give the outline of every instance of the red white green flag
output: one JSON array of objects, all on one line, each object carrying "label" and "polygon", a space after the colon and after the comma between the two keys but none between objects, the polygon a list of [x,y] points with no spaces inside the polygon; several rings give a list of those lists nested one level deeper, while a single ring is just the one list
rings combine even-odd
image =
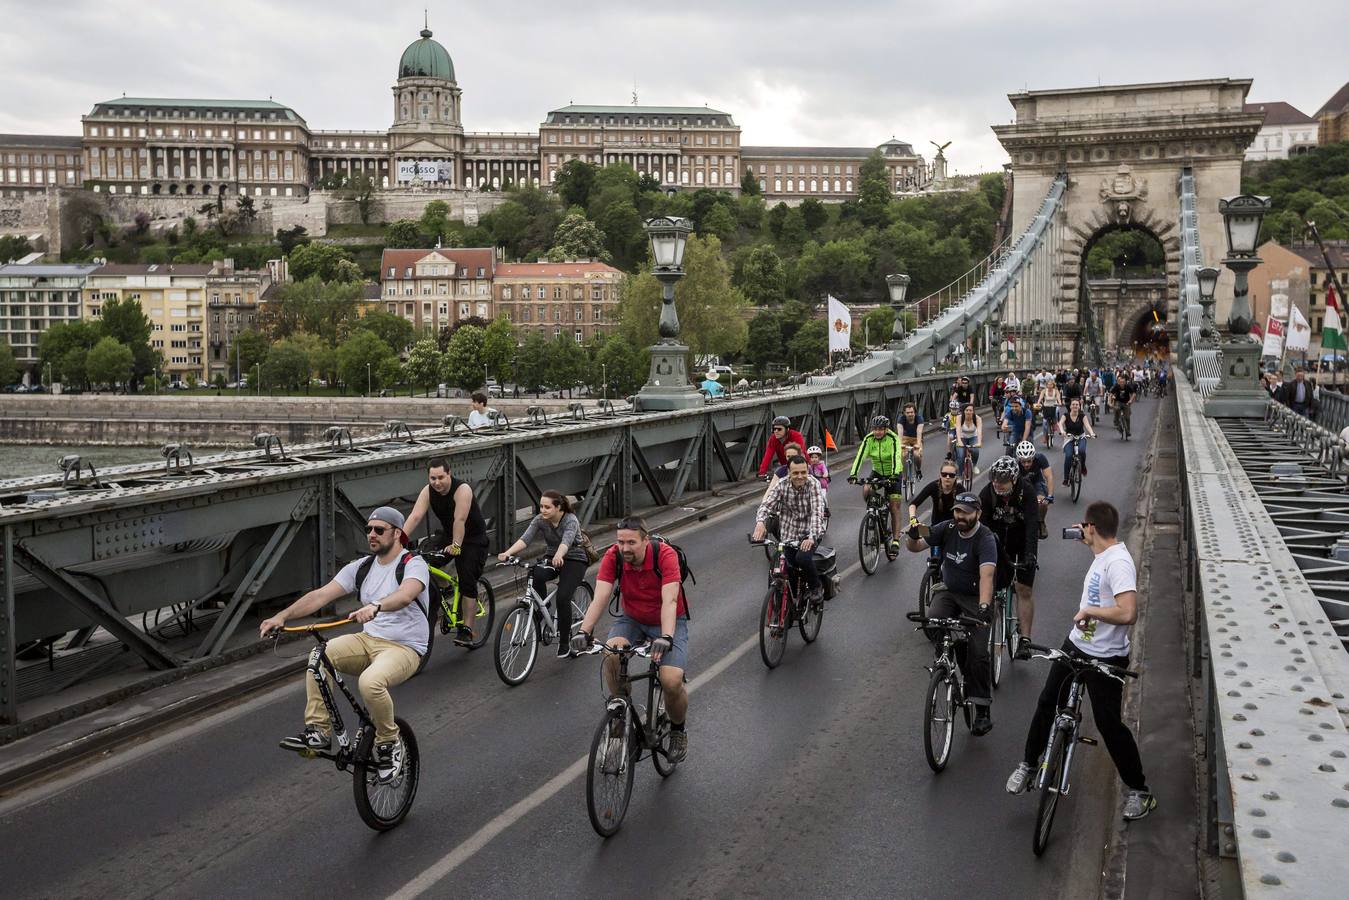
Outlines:
[{"label": "red white green flag", "polygon": [[1322,324],[1321,345],[1323,350],[1347,350],[1340,309],[1334,283],[1328,281],[1326,291],[1326,312]]}]

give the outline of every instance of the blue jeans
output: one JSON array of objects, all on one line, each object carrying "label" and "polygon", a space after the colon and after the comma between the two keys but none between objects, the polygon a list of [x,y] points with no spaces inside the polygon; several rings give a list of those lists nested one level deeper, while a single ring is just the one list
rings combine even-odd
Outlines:
[{"label": "blue jeans", "polygon": [[1086,465],[1086,458],[1087,441],[1073,441],[1071,438],[1065,441],[1064,448],[1064,466],[1063,470],[1066,478],[1074,446],[1077,446],[1077,455],[1084,469]]},{"label": "blue jeans", "polygon": [[980,448],[974,446],[975,438],[961,438],[955,449],[955,460],[958,469],[963,469],[964,461],[964,456],[967,451],[972,452],[973,458],[972,464],[977,466],[980,454]]},{"label": "blue jeans", "polygon": [[813,551],[806,551],[795,548],[787,547],[786,552],[788,565],[796,569],[802,576],[808,586],[812,589],[818,588],[821,583]]}]

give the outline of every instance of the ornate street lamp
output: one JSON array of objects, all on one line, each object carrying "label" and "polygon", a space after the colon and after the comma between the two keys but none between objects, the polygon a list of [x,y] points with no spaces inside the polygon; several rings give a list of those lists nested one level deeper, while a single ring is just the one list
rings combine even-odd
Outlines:
[{"label": "ornate street lamp", "polygon": [[1214,301],[1216,288],[1221,269],[1211,266],[1206,266],[1198,269],[1196,273],[1199,292],[1200,296],[1199,301],[1202,308],[1202,318],[1201,335],[1207,339],[1212,339],[1216,334],[1216,327],[1214,317]]},{"label": "ornate street lamp", "polygon": [[690,220],[674,217],[657,217],[646,222],[645,227],[650,238],[654,263],[652,273],[662,286],[662,307],[658,325],[659,342],[651,348],[651,367],[648,380],[639,393],[637,403],[640,410],[670,410],[700,407],[704,401],[702,395],[689,381],[687,373],[687,347],[677,342],[680,330],[675,302],[675,284],[685,275],[682,264],[688,236],[693,230]]},{"label": "ornate street lamp", "polygon": [[1234,273],[1233,300],[1228,318],[1228,339],[1221,344],[1222,374],[1221,387],[1207,400],[1205,414],[1217,417],[1258,417],[1263,415],[1268,401],[1267,395],[1259,386],[1261,344],[1250,336],[1253,316],[1248,297],[1248,273],[1262,262],[1255,254],[1262,220],[1271,207],[1269,198],[1248,195],[1218,200],[1218,210],[1223,215],[1228,254],[1222,263]]},{"label": "ornate street lamp", "polygon": [[906,274],[894,274],[885,276],[891,304],[894,314],[891,345],[896,349],[904,337],[903,313],[906,294],[911,278]]}]

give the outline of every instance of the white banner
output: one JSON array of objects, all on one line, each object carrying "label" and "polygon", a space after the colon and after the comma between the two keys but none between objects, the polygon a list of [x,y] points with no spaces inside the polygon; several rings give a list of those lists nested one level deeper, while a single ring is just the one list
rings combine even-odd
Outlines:
[{"label": "white banner", "polygon": [[1276,318],[1287,321],[1289,314],[1289,295],[1281,293],[1273,293],[1270,298],[1271,306],[1270,314]]},{"label": "white banner", "polygon": [[1283,323],[1270,315],[1267,320],[1262,353],[1263,357],[1281,357],[1284,335]]},{"label": "white banner", "polygon": [[832,296],[828,296],[829,352],[846,351],[850,349],[850,343],[852,323],[851,314],[847,306]]},{"label": "white banner", "polygon": [[397,180],[401,182],[408,182],[418,178],[426,182],[435,182],[442,181],[449,182],[453,180],[453,164],[449,162],[442,162],[407,160],[400,160],[397,165]]},{"label": "white banner", "polygon": [[1304,353],[1310,348],[1311,326],[1298,308],[1294,306],[1291,311],[1291,315],[1287,332],[1287,341],[1286,345],[1289,352],[1297,352]]}]

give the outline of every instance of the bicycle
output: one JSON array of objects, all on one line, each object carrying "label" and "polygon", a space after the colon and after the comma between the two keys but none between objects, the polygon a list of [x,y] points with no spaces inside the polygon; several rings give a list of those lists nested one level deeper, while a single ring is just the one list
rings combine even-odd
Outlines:
[{"label": "bicycle", "polygon": [[1057,405],[1052,406],[1046,405],[1041,410],[1041,421],[1043,429],[1043,437],[1046,449],[1053,449],[1056,433],[1054,429],[1057,425]]},{"label": "bicycle", "polygon": [[[381,781],[374,756],[375,726],[366,709],[350,690],[326,654],[326,639],[323,630],[351,624],[353,620],[345,618],[336,621],[299,626],[284,626],[271,632],[277,637],[282,633],[308,633],[316,639],[317,646],[310,651],[306,670],[315,681],[330,719],[336,750],[301,749],[296,752],[305,759],[322,758],[333,761],[340,772],[352,768],[355,805],[362,820],[373,830],[386,831],[396,826],[406,817],[416,796],[420,772],[420,760],[417,740],[411,726],[402,717],[395,717],[403,750],[403,763],[400,771],[388,781]],[[359,718],[354,735],[348,732],[329,685],[329,679],[335,682]]]},{"label": "bicycle", "polygon": [[1138,673],[1109,665],[1089,657],[1071,655],[1062,651],[1031,644],[1034,658],[1065,662],[1073,671],[1066,698],[1058,708],[1045,750],[1031,784],[1031,789],[1042,791],[1038,805],[1033,842],[1035,856],[1042,855],[1047,845],[1059,797],[1068,796],[1070,789],[1069,777],[1074,749],[1078,742],[1094,746],[1098,741],[1081,735],[1081,704],[1086,675],[1093,671],[1116,680],[1123,684],[1125,677],[1138,678]]},{"label": "bicycle", "polygon": [[858,484],[872,486],[866,497],[866,509],[859,524],[858,541],[859,557],[863,571],[869,576],[877,570],[882,549],[889,562],[893,562],[897,555],[890,545],[891,537],[889,497],[893,478],[873,477],[857,480]]},{"label": "bicycle", "polygon": [[799,548],[799,543],[792,541],[754,541],[751,537],[750,544],[772,547],[775,551],[768,587],[761,611],[759,627],[759,640],[762,660],[769,669],[776,668],[783,658],[788,634],[793,623],[797,626],[803,640],[809,644],[817,639],[821,628],[824,610],[824,593],[812,602],[807,599],[807,592],[799,571],[788,565],[786,550]]},{"label": "bicycle", "polygon": [[1074,436],[1070,436],[1066,439],[1072,446],[1072,454],[1065,477],[1069,484],[1071,501],[1076,503],[1080,496],[1082,484],[1082,464],[1080,454],[1080,442],[1087,440],[1088,436],[1085,434]]},{"label": "bicycle", "polygon": [[957,446],[957,453],[961,459],[961,464],[959,478],[964,491],[972,490],[974,475],[974,465],[973,460],[975,445],[971,443],[966,445],[963,440]]},{"label": "bicycle", "polygon": [[980,626],[978,621],[968,617],[950,618],[928,618],[918,613],[909,612],[906,617],[917,624],[914,631],[922,631],[929,628],[940,630],[942,635],[932,664],[926,667],[930,674],[924,707],[924,754],[931,769],[936,773],[942,772],[948,763],[953,742],[956,710],[961,708],[967,729],[972,727],[973,705],[965,695],[964,675],[957,663],[956,645],[968,639],[972,630]]},{"label": "bicycle", "polygon": [[[593,596],[593,590],[588,582],[583,581],[578,585],[571,601],[572,615],[571,634],[564,636],[558,634],[556,610],[556,586],[544,597],[540,597],[534,585],[532,576],[535,568],[553,568],[544,561],[528,564],[516,557],[510,557],[497,566],[525,569],[525,589],[512,610],[504,616],[496,632],[494,663],[498,675],[507,686],[518,686],[528,678],[537,660],[539,645],[550,646],[554,641],[567,642],[579,626]],[[577,595],[585,598],[583,603],[577,604]]]},{"label": "bicycle", "polygon": [[1114,409],[1114,424],[1122,440],[1129,441],[1131,430],[1130,414],[1128,411],[1128,405],[1116,405]]},{"label": "bicycle", "polygon": [[905,446],[902,454],[901,487],[901,493],[905,501],[910,501],[916,492],[915,466],[916,455],[913,446]]},{"label": "bicycle", "polygon": [[[605,712],[592,738],[586,782],[588,814],[594,831],[606,838],[618,832],[630,801],[636,764],[641,761],[643,753],[649,753],[657,772],[664,778],[674,773],[678,763],[670,759],[671,723],[665,711],[663,690],[659,685],[657,664],[652,663],[643,674],[629,675],[628,668],[632,656],[650,659],[650,643],[613,649],[599,642],[577,656],[605,653],[618,657],[618,694],[607,698]],[[630,684],[648,680],[648,699],[645,712],[632,702]]]},{"label": "bicycle", "polygon": [[[419,553],[426,560],[433,583],[432,589],[436,595],[428,606],[428,619],[434,616],[437,627],[429,629],[427,650],[419,667],[419,671],[424,668],[430,657],[436,631],[447,635],[457,630],[465,622],[460,616],[460,584],[457,574],[451,574],[444,570],[453,557],[444,551],[424,549],[419,545]],[[455,642],[469,650],[478,649],[486,643],[495,619],[494,591],[484,577],[477,580],[478,592],[475,624],[477,637],[471,642]]]},{"label": "bicycle", "polygon": [[926,561],[925,571],[921,581],[918,596],[918,608],[917,612],[921,615],[926,616],[928,608],[930,607],[933,585],[941,580],[940,571],[942,559],[939,553],[933,548]]}]

